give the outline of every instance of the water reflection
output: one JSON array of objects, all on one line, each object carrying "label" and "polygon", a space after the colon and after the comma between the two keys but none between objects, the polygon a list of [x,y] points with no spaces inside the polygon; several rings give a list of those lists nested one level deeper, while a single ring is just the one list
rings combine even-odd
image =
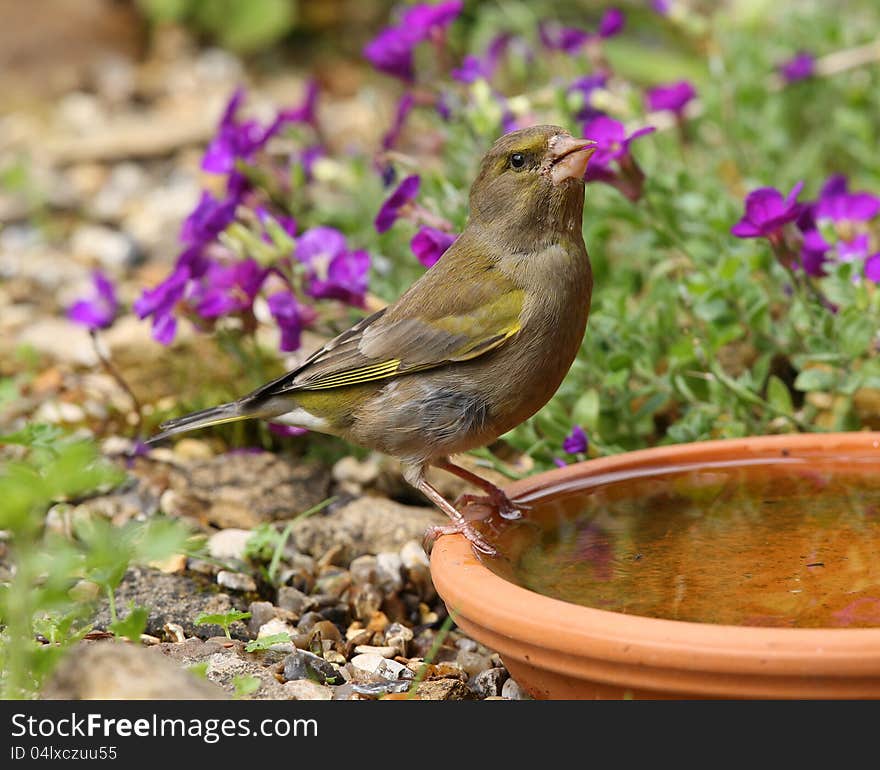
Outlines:
[{"label": "water reflection", "polygon": [[546,499],[533,500],[527,520],[504,525],[497,542],[507,558],[488,560],[490,568],[539,593],[587,606],[654,617],[738,625],[803,627],[880,626],[880,465],[875,457],[820,464],[796,460],[677,468],[673,473],[656,469],[633,478],[616,477],[585,489],[567,489]]}]

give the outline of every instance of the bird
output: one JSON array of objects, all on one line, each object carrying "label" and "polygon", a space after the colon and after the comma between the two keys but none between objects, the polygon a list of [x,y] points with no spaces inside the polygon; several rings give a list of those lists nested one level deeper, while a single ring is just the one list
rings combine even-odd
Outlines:
[{"label": "bird", "polygon": [[[557,391],[581,347],[589,315],[593,284],[591,266],[582,233],[586,165],[598,146],[555,125],[538,125],[512,131],[498,138],[483,157],[469,195],[469,211],[465,228],[441,257],[393,303],[359,321],[311,354],[300,366],[238,399],[162,423],[150,444],[185,431],[256,417],[332,435],[401,460],[404,478],[450,518],[449,526],[433,526],[426,534],[426,544],[445,534],[462,533],[478,552],[494,556],[495,549],[459,510],[472,502],[490,506],[506,519],[520,518],[523,509],[488,480],[452,462],[451,456],[487,445],[535,414]],[[425,477],[430,466],[443,469],[478,487],[485,495],[460,497],[455,507]]]}]

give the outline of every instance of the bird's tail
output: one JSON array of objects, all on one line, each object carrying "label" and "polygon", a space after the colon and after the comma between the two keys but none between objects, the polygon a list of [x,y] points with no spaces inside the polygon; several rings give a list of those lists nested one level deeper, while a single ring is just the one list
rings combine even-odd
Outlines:
[{"label": "bird's tail", "polygon": [[258,415],[245,411],[238,402],[232,402],[198,411],[163,423],[159,426],[161,432],[150,438],[146,443],[155,443],[173,435],[209,426],[249,419]]}]

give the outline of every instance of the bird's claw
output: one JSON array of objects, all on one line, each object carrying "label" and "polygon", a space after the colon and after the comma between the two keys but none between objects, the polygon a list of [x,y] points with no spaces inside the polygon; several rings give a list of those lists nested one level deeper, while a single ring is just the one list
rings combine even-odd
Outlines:
[{"label": "bird's claw", "polygon": [[521,503],[515,503],[505,494],[499,490],[498,494],[479,495],[469,494],[465,494],[460,497],[455,505],[458,507],[465,507],[469,505],[474,505],[486,507],[496,510],[501,517],[507,520],[515,520],[521,518],[524,511],[530,510],[531,506]]},{"label": "bird's claw", "polygon": [[488,543],[467,520],[462,522],[441,526],[433,526],[428,528],[423,539],[423,547],[426,552],[430,553],[431,548],[438,537],[451,534],[461,534],[469,540],[475,550],[489,556],[497,555],[496,549]]}]

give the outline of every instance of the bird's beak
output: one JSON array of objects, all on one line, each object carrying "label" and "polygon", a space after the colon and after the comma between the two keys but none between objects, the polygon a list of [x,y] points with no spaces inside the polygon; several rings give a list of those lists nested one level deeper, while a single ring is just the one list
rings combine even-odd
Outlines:
[{"label": "bird's beak", "polygon": [[557,185],[567,179],[582,179],[586,170],[587,164],[590,158],[595,152],[597,148],[596,142],[588,139],[575,138],[571,136],[561,134],[552,138],[550,146],[551,170],[551,177],[553,184]]}]

